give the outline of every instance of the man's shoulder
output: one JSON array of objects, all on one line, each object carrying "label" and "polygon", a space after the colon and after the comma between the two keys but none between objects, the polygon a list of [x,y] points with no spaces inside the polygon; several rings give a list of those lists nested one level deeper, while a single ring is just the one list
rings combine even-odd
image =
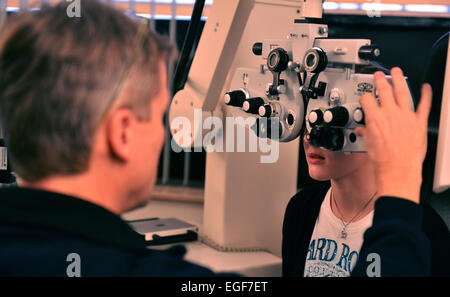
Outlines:
[{"label": "man's shoulder", "polygon": [[100,277],[113,276],[122,277],[126,276],[143,277],[207,277],[222,276],[209,269],[187,261],[184,258],[185,250],[183,246],[176,246],[165,250],[149,249],[135,251],[118,246],[99,243],[79,236],[41,228],[35,228],[28,226],[8,225],[0,223],[0,239],[3,239],[3,243],[0,247],[0,261],[2,265],[0,269],[0,276],[67,276],[67,271],[78,265],[83,277]]},{"label": "man's shoulder", "polygon": [[184,260],[184,253],[175,248],[166,250],[148,249],[143,236],[132,230],[128,224],[116,215],[100,207],[76,198],[53,193],[20,188],[1,189],[0,204],[0,248],[0,276],[66,276],[66,270],[73,260],[69,255],[78,255],[81,267],[81,276],[218,276],[208,269]]}]

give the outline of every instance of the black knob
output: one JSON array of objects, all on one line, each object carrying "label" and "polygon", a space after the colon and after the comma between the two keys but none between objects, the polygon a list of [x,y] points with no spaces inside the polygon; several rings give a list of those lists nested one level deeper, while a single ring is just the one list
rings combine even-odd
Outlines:
[{"label": "black knob", "polygon": [[328,61],[326,53],[320,48],[315,47],[315,48],[310,49],[306,52],[303,60],[303,64],[305,68],[306,71],[314,73],[318,73],[322,71],[327,67]]},{"label": "black knob", "polygon": [[273,110],[271,105],[270,104],[266,104],[264,105],[259,107],[258,112],[261,117],[270,117],[272,114]]},{"label": "black knob", "polygon": [[264,100],[262,98],[258,97],[253,97],[255,98],[250,98],[244,101],[243,105],[242,106],[243,110],[249,113],[256,114],[258,114],[259,108],[261,106],[265,104]]},{"label": "black knob", "polygon": [[356,108],[353,113],[353,119],[357,124],[361,124],[363,125],[365,124],[364,113],[362,109],[363,108]]},{"label": "black knob", "polygon": [[246,99],[246,94],[241,90],[234,90],[236,91],[231,91],[226,93],[224,96],[224,101],[226,105],[234,106],[238,107],[242,107],[243,104]]},{"label": "black knob", "polygon": [[337,151],[342,150],[345,142],[344,134],[342,129],[329,127],[313,127],[310,132],[306,135],[308,141],[314,146],[324,148],[331,151]]},{"label": "black knob", "polygon": [[360,48],[358,54],[359,58],[366,60],[377,60],[379,57],[381,53],[381,51],[378,46],[374,45],[366,45],[361,47]]},{"label": "black knob", "polygon": [[287,53],[284,49],[280,48],[277,48],[272,50],[269,54],[267,60],[268,69],[274,72],[280,72],[284,71],[287,67],[289,61],[289,57]]},{"label": "black knob", "polygon": [[260,56],[258,55],[262,55],[263,43],[259,42],[257,42],[253,44],[252,51],[254,54],[255,55]]},{"label": "black knob", "polygon": [[314,109],[316,110],[312,110],[309,115],[308,118],[309,123],[314,126],[315,125],[319,125],[323,123],[323,112],[319,109]]},{"label": "black knob", "polygon": [[344,127],[348,122],[349,120],[349,113],[346,107],[339,106],[331,108],[324,112],[323,119],[325,124],[332,126]]}]

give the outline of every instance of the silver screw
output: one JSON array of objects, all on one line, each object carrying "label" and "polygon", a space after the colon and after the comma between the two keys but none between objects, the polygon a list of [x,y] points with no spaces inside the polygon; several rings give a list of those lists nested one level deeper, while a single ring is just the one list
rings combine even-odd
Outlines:
[{"label": "silver screw", "polygon": [[328,33],[328,31],[327,27],[319,27],[319,33],[320,35],[324,35],[324,34]]}]

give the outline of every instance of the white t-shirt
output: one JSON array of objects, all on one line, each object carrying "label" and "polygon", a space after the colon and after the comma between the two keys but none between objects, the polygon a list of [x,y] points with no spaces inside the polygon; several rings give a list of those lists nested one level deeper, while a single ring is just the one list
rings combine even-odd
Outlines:
[{"label": "white t-shirt", "polygon": [[364,232],[372,225],[373,215],[373,210],[360,220],[350,223],[346,229],[347,235],[345,239],[341,238],[341,232],[343,229],[342,221],[332,213],[330,202],[331,191],[329,189],[321,206],[319,215],[316,221],[307,254],[304,272],[304,277],[345,277],[349,276],[357,261],[360,249],[362,245]]}]

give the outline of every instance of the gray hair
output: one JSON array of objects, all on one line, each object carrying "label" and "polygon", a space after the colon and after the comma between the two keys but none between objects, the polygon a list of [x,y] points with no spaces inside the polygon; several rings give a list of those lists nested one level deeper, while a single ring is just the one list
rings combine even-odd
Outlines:
[{"label": "gray hair", "polygon": [[[54,175],[67,175],[81,173],[88,169],[93,136],[103,115],[111,105],[124,72],[129,71],[129,76],[136,77],[135,84],[130,88],[130,95],[120,105],[133,111],[140,120],[149,120],[150,100],[159,92],[160,77],[159,68],[160,63],[170,61],[174,56],[174,49],[167,41],[150,30],[146,30],[141,42],[135,43],[140,25],[120,11],[94,0],[83,0],[81,7],[81,17],[69,18],[66,13],[68,3],[64,1],[56,6],[43,9],[39,11],[20,13],[7,21],[0,36],[0,121],[5,137],[14,171],[23,179],[30,182]],[[127,69],[127,64],[132,66]]]}]

